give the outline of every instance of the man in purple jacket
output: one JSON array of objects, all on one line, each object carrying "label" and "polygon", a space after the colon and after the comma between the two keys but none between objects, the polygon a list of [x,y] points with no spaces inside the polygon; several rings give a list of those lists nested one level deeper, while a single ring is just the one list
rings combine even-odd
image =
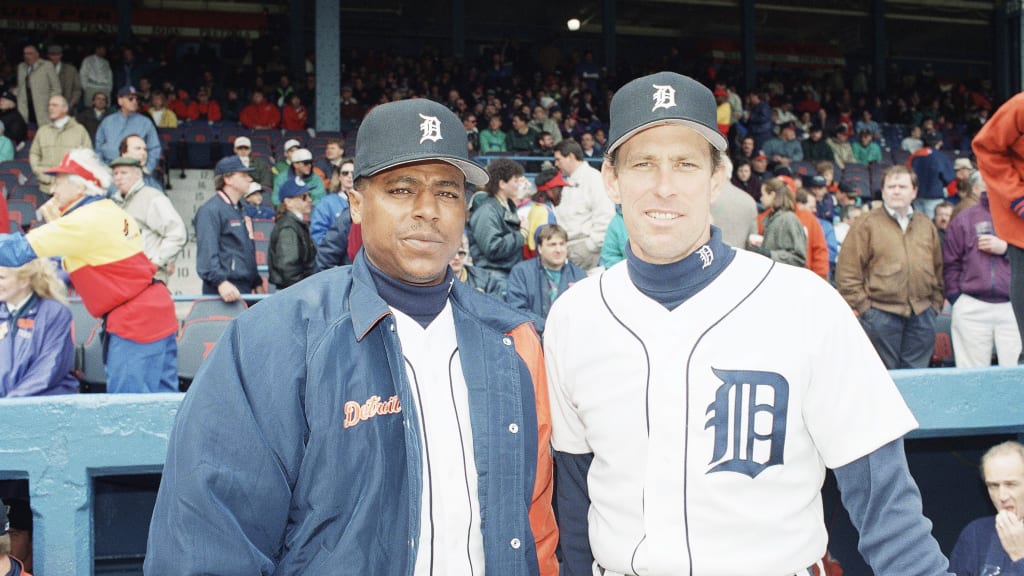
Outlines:
[{"label": "man in purple jacket", "polygon": [[1007,242],[995,236],[987,193],[983,191],[978,204],[962,212],[948,224],[943,245],[943,275],[946,297],[953,304],[951,333],[956,367],[990,366],[994,344],[1000,366],[1015,366],[1021,349],[1021,341],[1009,300],[1010,266],[1007,256]]}]

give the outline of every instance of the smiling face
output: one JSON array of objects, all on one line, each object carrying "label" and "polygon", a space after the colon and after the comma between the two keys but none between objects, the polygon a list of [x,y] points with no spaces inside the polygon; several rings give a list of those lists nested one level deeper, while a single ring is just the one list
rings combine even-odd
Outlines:
[{"label": "smiling face", "polygon": [[607,161],[601,170],[611,201],[622,205],[622,212],[633,252],[645,262],[663,264],[680,261],[710,239],[710,207],[726,177],[724,165],[714,166],[710,144],[699,133],[687,127],[676,125],[662,125],[645,130],[633,136],[619,148],[614,169]]},{"label": "smiling face", "polygon": [[359,182],[359,187],[350,194],[353,219],[362,223],[364,249],[369,260],[388,276],[412,285],[436,285],[443,281],[449,263],[460,246],[466,219],[464,192],[465,177],[459,169],[443,161],[425,161],[392,168]]}]

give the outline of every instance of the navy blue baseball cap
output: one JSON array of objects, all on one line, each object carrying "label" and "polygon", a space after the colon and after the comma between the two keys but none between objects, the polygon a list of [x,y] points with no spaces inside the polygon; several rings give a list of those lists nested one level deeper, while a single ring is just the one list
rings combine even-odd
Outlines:
[{"label": "navy blue baseball cap", "polygon": [[296,177],[284,181],[278,189],[278,197],[282,202],[288,198],[300,196],[308,192],[309,188],[308,184],[303,181],[300,177],[296,176]]},{"label": "navy blue baseball cap", "polygon": [[137,92],[136,87],[129,85],[121,87],[117,94],[118,98],[130,95],[136,94]]},{"label": "navy blue baseball cap", "polygon": [[371,177],[387,169],[406,164],[427,160],[439,160],[449,163],[463,172],[467,181],[477,186],[484,186],[489,180],[487,172],[469,158],[465,128],[456,115],[445,106],[427,99],[411,99],[392,102],[376,106],[365,117],[360,125],[357,136],[353,178]]},{"label": "navy blue baseball cap", "polygon": [[629,82],[616,92],[611,102],[609,138],[605,153],[610,154],[631,136],[645,129],[660,125],[682,125],[697,131],[720,152],[727,148],[727,141],[717,129],[717,104],[710,89],[692,78],[672,72],[658,72]]},{"label": "navy blue baseball cap", "polygon": [[219,176],[226,174],[238,172],[251,172],[254,170],[250,167],[246,166],[238,156],[233,155],[231,156],[227,156],[218,161],[215,167],[215,175]]}]

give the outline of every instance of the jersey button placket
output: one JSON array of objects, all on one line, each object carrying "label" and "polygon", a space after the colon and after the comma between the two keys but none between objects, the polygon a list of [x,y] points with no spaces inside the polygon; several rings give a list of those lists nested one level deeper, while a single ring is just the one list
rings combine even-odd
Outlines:
[{"label": "jersey button placket", "polygon": [[509,432],[513,434],[517,434],[519,430],[519,426],[515,423],[511,423],[508,427]]},{"label": "jersey button placket", "polygon": [[513,549],[518,550],[521,546],[521,542],[518,538],[514,538],[510,541],[510,545]]}]

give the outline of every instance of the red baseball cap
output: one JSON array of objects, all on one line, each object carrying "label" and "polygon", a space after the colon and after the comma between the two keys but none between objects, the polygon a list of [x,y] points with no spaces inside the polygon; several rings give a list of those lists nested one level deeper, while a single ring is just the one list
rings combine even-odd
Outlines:
[{"label": "red baseball cap", "polygon": [[564,178],[560,171],[556,175],[546,182],[536,188],[539,191],[546,191],[552,189],[556,187],[565,187],[570,185]]},{"label": "red baseball cap", "polygon": [[59,165],[44,172],[48,175],[67,174],[77,175],[101,188],[103,187],[99,179],[90,171],[83,166],[72,159],[70,152],[64,155]]}]

